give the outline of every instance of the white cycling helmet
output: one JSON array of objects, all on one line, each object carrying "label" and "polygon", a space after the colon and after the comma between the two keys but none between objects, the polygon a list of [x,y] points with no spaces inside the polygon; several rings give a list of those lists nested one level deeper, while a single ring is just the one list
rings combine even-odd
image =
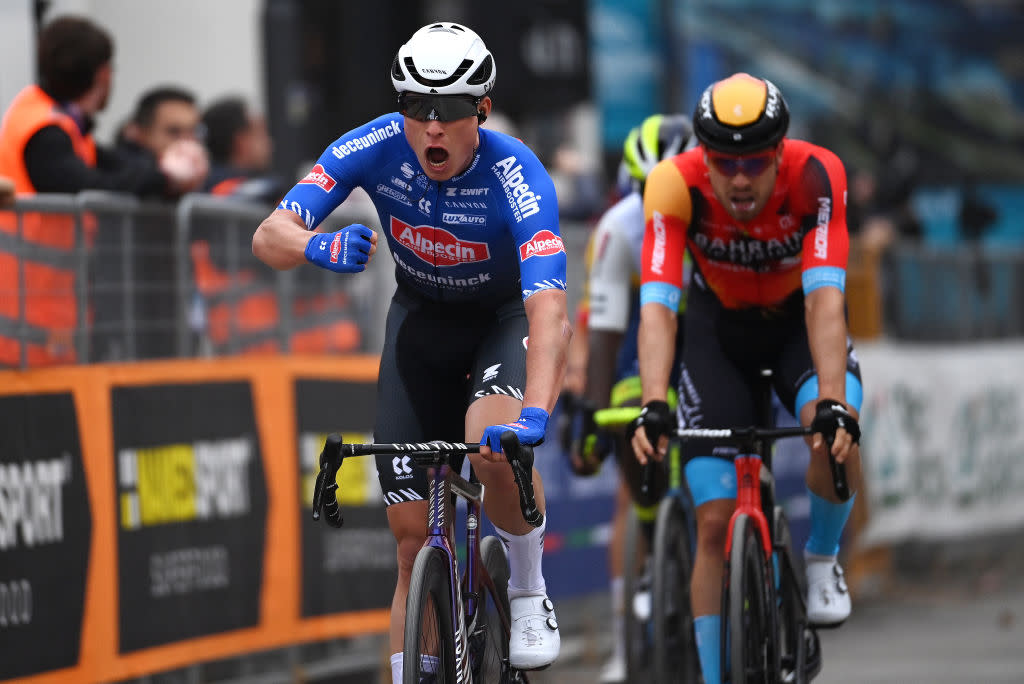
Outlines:
[{"label": "white cycling helmet", "polygon": [[460,24],[448,22],[439,22],[422,27],[399,49],[392,66],[391,75],[393,86],[398,93],[409,92],[437,95],[459,94],[480,97],[485,95],[493,88],[496,72],[493,58],[481,39],[475,32]]}]

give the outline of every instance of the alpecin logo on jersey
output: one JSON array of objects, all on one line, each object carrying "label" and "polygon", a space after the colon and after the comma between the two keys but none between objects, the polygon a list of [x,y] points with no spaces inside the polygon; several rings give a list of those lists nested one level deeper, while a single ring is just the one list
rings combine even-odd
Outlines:
[{"label": "alpecin logo on jersey", "polygon": [[392,215],[390,227],[391,235],[401,245],[409,249],[426,264],[444,267],[489,260],[489,249],[486,242],[464,241],[445,229],[426,225],[412,226]]},{"label": "alpecin logo on jersey", "polygon": [[522,170],[522,165],[518,164],[515,156],[510,156],[494,164],[491,169],[500,181],[505,192],[509,205],[512,209],[517,222],[539,212],[539,201],[542,196],[534,194],[525,180]]},{"label": "alpecin logo on jersey", "polygon": [[520,260],[524,261],[529,258],[536,256],[549,256],[560,252],[564,252],[564,245],[561,237],[546,229],[536,232],[529,241],[520,246]]},{"label": "alpecin logo on jersey", "polygon": [[336,180],[326,172],[323,166],[317,163],[303,179],[299,181],[299,184],[313,184],[318,186],[325,192],[329,193],[333,189],[336,184]]}]

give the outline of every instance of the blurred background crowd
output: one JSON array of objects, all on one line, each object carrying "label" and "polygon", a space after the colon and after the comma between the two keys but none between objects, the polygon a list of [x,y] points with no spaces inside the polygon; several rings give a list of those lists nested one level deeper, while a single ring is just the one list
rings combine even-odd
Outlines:
[{"label": "blurred background crowd", "polygon": [[[267,351],[376,351],[374,287],[327,284],[316,274],[274,275],[250,256],[247,241],[259,212],[239,213],[237,229],[198,202],[172,209],[180,198],[198,193],[229,198],[265,212],[336,136],[395,106],[385,69],[398,45],[424,22],[443,16],[475,27],[498,58],[495,113],[487,123],[522,138],[538,153],[555,178],[566,240],[581,246],[596,219],[622,192],[616,176],[624,134],[652,111],[692,113],[696,94],[721,75],[743,70],[774,80],[786,95],[794,118],[790,135],[828,146],[845,162],[849,178],[848,217],[853,244],[849,274],[850,327],[856,336],[919,340],[963,340],[1020,336],[1022,328],[1024,230],[1017,219],[1024,207],[1024,49],[1019,40],[1024,14],[1018,4],[991,0],[816,1],[541,0],[506,7],[499,14],[468,0],[434,0],[415,4],[386,0],[369,5],[318,0],[232,0],[187,12],[187,3],[120,3],[104,0],[28,0],[4,5],[6,31],[29,30],[8,42],[0,98],[6,111],[21,87],[47,78],[46,45],[37,32],[55,17],[89,17],[63,31],[99,42],[99,66],[106,38],[113,66],[104,93],[88,95],[82,112],[99,147],[99,163],[87,174],[67,173],[38,139],[24,152],[38,193],[113,192],[142,199],[137,205],[90,193],[77,206],[100,226],[84,245],[89,292],[73,343],[77,362]],[[378,221],[359,191],[338,211],[337,222]],[[324,326],[304,317],[331,314]],[[378,270],[386,280],[390,266],[384,256]]]}]

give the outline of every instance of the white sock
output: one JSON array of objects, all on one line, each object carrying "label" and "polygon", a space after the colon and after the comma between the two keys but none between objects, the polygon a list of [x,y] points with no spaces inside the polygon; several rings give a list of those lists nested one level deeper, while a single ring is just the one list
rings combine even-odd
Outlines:
[{"label": "white sock", "polygon": [[546,523],[546,517],[544,523],[524,535],[513,535],[495,526],[496,533],[505,546],[508,553],[510,572],[508,587],[509,600],[520,596],[546,594],[546,586],[542,571],[543,542]]},{"label": "white sock", "polygon": [[401,651],[390,656],[390,660],[392,675],[392,680],[393,684],[402,684],[403,676],[403,663],[404,655]]},{"label": "white sock", "polygon": [[[404,654],[400,652],[391,655],[390,658],[393,684],[402,684]],[[435,672],[437,668],[437,664],[439,660],[436,656],[421,655],[421,672]]]},{"label": "white sock", "polygon": [[817,554],[810,552],[805,549],[804,554],[805,563],[808,562],[830,562],[834,563],[837,559],[837,555],[829,555]]},{"label": "white sock", "polygon": [[611,578],[610,587],[611,591],[613,654],[614,659],[625,659],[624,609],[624,578],[620,576]]}]

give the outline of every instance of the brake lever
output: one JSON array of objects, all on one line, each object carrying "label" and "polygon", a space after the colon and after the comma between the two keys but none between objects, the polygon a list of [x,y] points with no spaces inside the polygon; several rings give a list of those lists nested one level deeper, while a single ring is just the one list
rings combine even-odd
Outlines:
[{"label": "brake lever", "polygon": [[343,441],[340,435],[332,432],[327,438],[319,459],[320,470],[317,476],[314,489],[312,518],[316,521],[320,519],[322,510],[328,524],[334,527],[339,528],[343,526],[344,520],[338,504],[336,491],[338,487],[336,477],[343,461],[342,447]]}]

